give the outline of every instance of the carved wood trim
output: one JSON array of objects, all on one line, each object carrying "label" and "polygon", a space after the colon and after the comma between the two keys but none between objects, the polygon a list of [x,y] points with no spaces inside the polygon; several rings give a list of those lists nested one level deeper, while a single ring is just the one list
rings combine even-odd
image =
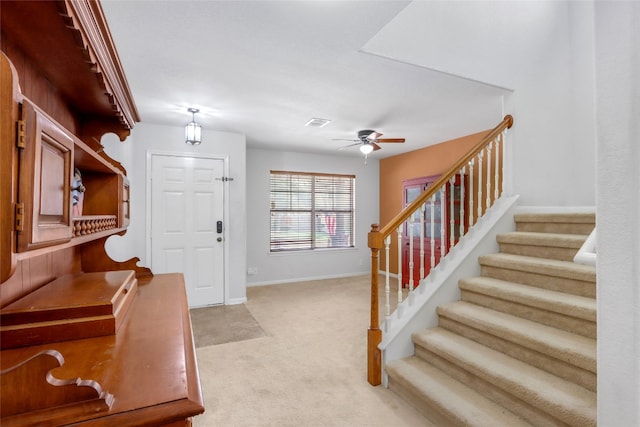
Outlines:
[{"label": "carved wood trim", "polygon": [[66,0],[62,5],[65,16],[72,25],[73,30],[78,32],[76,39],[84,53],[88,62],[92,65],[91,69],[95,74],[99,84],[103,87],[115,113],[126,128],[131,129],[140,119],[119,58],[114,44],[100,3],[96,1],[84,0]]},{"label": "carved wood trim", "polygon": [[3,425],[13,425],[12,416],[20,416],[18,421],[23,425],[27,420],[24,416],[34,416],[41,421],[42,411],[46,411],[48,420],[70,421],[110,409],[113,403],[113,397],[110,393],[103,391],[101,385],[95,381],[78,378],[62,380],[54,377],[50,372],[64,364],[64,359],[58,351],[50,349],[42,351],[18,364],[0,372],[2,390],[12,390],[12,393],[4,393],[0,402],[0,409]]},{"label": "carved wood trim", "polygon": [[[23,93],[31,98],[46,111],[82,139],[93,139],[98,146],[102,135],[112,131],[122,140],[128,135],[130,130],[140,118],[100,4],[97,0],[75,0],[35,1],[14,1],[2,2],[1,26],[2,30],[2,49],[15,64],[20,76]],[[32,67],[36,73],[36,80],[25,74]],[[101,121],[104,125],[96,126]]]},{"label": "carved wood trim", "polygon": [[[153,274],[149,268],[143,267],[136,265],[141,260],[137,257],[121,262],[112,260],[106,252],[105,247],[106,239],[111,236],[107,236],[102,238],[91,241],[83,245],[81,254],[82,258],[82,270],[85,272],[95,272],[117,270],[134,270],[137,278],[153,277]],[[117,234],[123,235],[127,230]]]}]

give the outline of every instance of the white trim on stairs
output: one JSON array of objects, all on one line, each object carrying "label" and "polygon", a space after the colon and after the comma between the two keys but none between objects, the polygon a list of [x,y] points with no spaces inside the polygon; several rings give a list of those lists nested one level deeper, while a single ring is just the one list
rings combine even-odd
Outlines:
[{"label": "white trim on stairs", "polygon": [[584,243],[581,247],[576,254],[574,258],[574,262],[576,263],[595,266],[597,257],[596,252],[596,226],[590,234]]}]

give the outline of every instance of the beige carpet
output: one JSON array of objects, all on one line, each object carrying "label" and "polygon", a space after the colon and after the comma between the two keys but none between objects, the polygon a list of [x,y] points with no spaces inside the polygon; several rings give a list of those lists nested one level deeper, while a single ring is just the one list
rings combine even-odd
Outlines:
[{"label": "beige carpet", "polygon": [[193,419],[195,426],[222,426],[226,427],[255,426],[368,426],[424,426],[429,424],[418,412],[386,388],[369,386],[366,379],[366,334],[369,316],[369,288],[368,277],[361,277],[295,283],[249,288],[247,307],[266,335],[262,337],[197,348],[197,353],[206,413]]}]

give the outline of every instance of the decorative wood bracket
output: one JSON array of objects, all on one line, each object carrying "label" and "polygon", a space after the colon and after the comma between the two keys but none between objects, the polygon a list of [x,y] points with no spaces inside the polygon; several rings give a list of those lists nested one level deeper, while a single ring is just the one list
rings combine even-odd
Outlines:
[{"label": "decorative wood bracket", "polygon": [[78,378],[65,380],[56,379],[50,372],[64,364],[64,358],[57,350],[44,350],[14,366],[0,372],[2,395],[0,403],[1,422],[3,426],[38,424],[46,419],[49,425],[56,425],[60,422],[67,422],[90,418],[101,412],[107,411],[112,407],[114,396],[104,390],[96,381]]},{"label": "decorative wood bracket", "polygon": [[[140,260],[137,256],[126,261],[121,262],[112,260],[106,252],[105,247],[106,240],[112,236],[108,236],[94,240],[83,245],[82,250],[82,268],[84,272],[96,272],[118,270],[134,270],[137,278],[151,277],[154,275],[149,268],[136,265]],[[123,235],[126,230],[116,234]]]}]

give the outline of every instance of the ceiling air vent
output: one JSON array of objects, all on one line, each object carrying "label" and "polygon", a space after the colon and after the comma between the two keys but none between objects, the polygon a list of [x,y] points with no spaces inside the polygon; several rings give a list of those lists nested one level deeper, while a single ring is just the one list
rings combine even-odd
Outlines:
[{"label": "ceiling air vent", "polygon": [[305,126],[310,127],[318,127],[316,128],[322,127],[331,122],[331,120],[319,118],[311,118],[305,125]]}]

